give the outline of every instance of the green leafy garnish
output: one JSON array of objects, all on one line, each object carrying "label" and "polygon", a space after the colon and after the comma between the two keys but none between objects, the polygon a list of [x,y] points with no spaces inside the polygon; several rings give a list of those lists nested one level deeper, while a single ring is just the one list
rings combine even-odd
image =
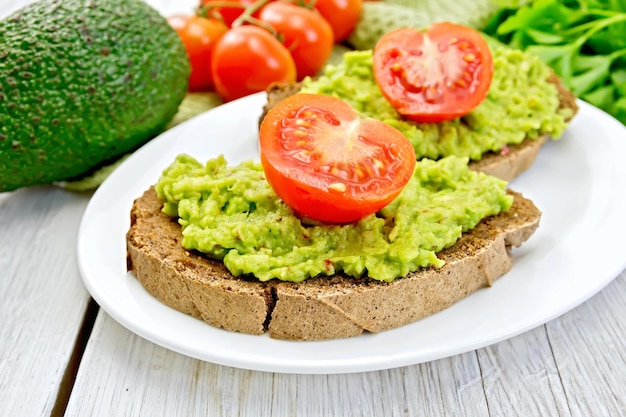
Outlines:
[{"label": "green leafy garnish", "polygon": [[485,32],[502,42],[537,55],[552,68],[578,97],[608,112],[626,125],[626,0],[535,0],[517,9],[504,7],[484,28]]}]

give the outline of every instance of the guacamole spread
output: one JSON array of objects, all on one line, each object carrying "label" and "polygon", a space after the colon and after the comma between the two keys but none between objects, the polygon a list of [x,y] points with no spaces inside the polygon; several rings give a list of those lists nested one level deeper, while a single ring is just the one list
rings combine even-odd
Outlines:
[{"label": "guacamole spread", "polygon": [[342,62],[337,65],[328,65],[318,79],[305,78],[302,85],[302,92],[333,95],[345,100],[362,113],[385,122],[400,130],[413,143],[418,159],[424,157],[435,159],[450,155],[465,156],[478,161],[486,151],[501,151],[508,144],[519,144],[527,137],[534,139],[545,133],[557,139],[566,127],[566,117],[571,116],[571,110],[559,110],[559,97],[555,85],[547,81],[551,70],[537,57],[518,50],[502,47],[494,47],[492,51],[494,62],[494,75],[487,98],[475,109],[464,117],[441,123],[418,123],[404,120],[385,98],[375,82],[372,66],[372,51],[355,51],[345,53]]},{"label": "guacamole spread", "polygon": [[500,179],[470,170],[467,165],[469,159],[451,156],[436,161],[425,159],[418,162],[413,176],[401,194],[385,208],[354,223],[344,225],[304,224],[276,194],[266,180],[261,165],[253,162],[244,162],[237,166],[229,166],[222,156],[202,164],[190,156],[182,154],[165,170],[155,187],[164,204],[163,212],[179,219],[183,235],[182,246],[189,250],[197,250],[222,261],[233,275],[252,275],[263,282],[272,279],[300,282],[312,276],[331,275],[341,272],[352,277],[368,276],[376,280],[391,281],[427,265],[441,266],[443,262],[435,253],[454,244],[464,231],[470,230],[483,218],[508,209],[513,200],[506,192],[506,183]]}]

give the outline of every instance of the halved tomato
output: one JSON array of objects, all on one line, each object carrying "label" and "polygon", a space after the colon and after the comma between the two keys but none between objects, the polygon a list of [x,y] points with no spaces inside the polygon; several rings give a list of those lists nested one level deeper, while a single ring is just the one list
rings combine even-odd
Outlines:
[{"label": "halved tomato", "polygon": [[268,181],[278,195],[300,216],[314,220],[332,223],[348,223],[374,213],[389,203],[400,193],[411,177],[415,168],[416,158],[413,146],[398,130],[377,120],[362,117],[347,103],[335,97],[312,94],[299,93],[283,100],[268,112],[260,127],[260,152],[262,165]]},{"label": "halved tomato", "polygon": [[493,75],[493,61],[489,47],[484,38],[474,29],[453,23],[443,22],[432,25],[427,31],[410,28],[397,29],[386,34],[378,42],[374,50],[374,74],[378,85],[386,98],[401,114],[410,119],[421,122],[436,122],[453,119],[468,113],[480,104],[487,96]]}]

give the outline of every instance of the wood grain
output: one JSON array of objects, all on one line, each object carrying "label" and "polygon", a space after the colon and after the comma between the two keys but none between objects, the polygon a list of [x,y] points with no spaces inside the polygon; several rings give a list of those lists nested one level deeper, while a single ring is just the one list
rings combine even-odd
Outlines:
[{"label": "wood grain", "polygon": [[555,360],[564,389],[571,415],[576,417],[595,416],[626,416],[626,272],[622,272],[620,276],[599,294],[570,313],[549,323],[546,327]]},{"label": "wood grain", "polygon": [[[250,371],[217,365],[188,358],[153,344],[125,330],[105,313],[101,313],[96,322],[67,410],[67,416],[80,416],[90,412],[92,416],[130,415],[241,416],[423,416],[462,415],[463,404],[470,403],[476,409],[487,410],[476,355],[472,352],[444,360],[385,371],[337,375],[297,375]],[[108,364],[105,372],[101,372],[104,364]]]},{"label": "wood grain", "polygon": [[76,262],[75,250],[78,225],[88,198],[49,187],[39,187],[14,192],[0,203],[0,409],[0,415],[15,416],[27,416],[50,415],[55,405],[58,394],[64,389],[62,383],[65,371],[68,367],[90,298],[82,283]]}]

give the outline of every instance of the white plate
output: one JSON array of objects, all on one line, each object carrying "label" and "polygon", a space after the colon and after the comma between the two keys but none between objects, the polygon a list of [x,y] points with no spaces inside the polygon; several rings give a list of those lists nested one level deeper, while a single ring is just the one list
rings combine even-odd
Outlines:
[{"label": "white plate", "polygon": [[516,261],[513,269],[490,288],[481,290],[444,311],[416,323],[382,333],[322,342],[295,342],[274,340],[266,336],[251,336],[220,330],[165,306],[148,294],[133,276],[126,272],[124,236],[129,226],[129,211],[133,200],[158,179],[161,172],[180,153],[187,153],[202,161],[223,153],[232,164],[257,156],[256,136],[258,118],[266,96],[261,93],[216,108],[168,131],[143,147],[118,168],[95,193],[84,214],[78,235],[78,260],[85,285],[102,308],[125,327],[154,343],[189,356],[214,363],[255,370],[294,373],[340,373],[378,370],[425,362],[465,352],[504,340],[540,325],[579,305],[606,285],[626,267],[625,235],[626,191],[626,128],[613,118],[586,103],[580,102],[580,111],[561,140],[548,143],[532,168],[514,181],[510,186],[534,200],[543,213],[541,226],[523,247],[515,251]]}]

